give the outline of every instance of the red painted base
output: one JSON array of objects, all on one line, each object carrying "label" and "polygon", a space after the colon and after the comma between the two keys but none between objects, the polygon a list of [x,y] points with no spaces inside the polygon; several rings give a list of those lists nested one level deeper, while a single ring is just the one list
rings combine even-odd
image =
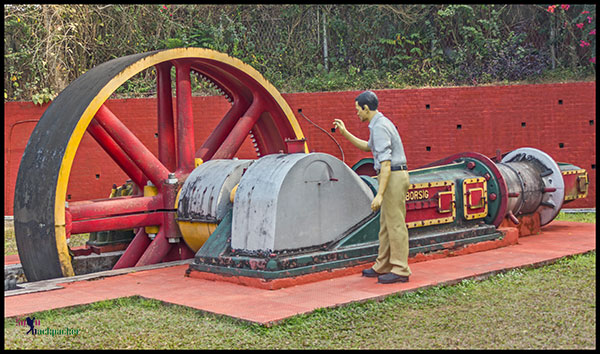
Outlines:
[{"label": "red painted base", "polygon": [[[249,277],[224,275],[205,272],[191,269],[187,276],[193,278],[217,281],[222,281],[234,283],[262,289],[273,290],[334,278],[359,273],[363,270],[371,267],[373,262],[363,264],[351,267],[336,269],[294,277],[269,280]],[[515,228],[499,228],[498,230],[505,235],[502,239],[471,244],[455,249],[445,249],[441,251],[425,254],[419,253],[408,259],[409,264],[442,258],[462,255],[489,250],[516,244],[519,236],[519,231]],[[451,244],[446,245],[450,248]]]},{"label": "red painted base", "polygon": [[499,226],[500,227],[508,227],[517,228],[519,233],[519,237],[541,234],[541,218],[538,212],[531,214],[518,216],[519,224],[517,225],[508,218],[505,218]]},{"label": "red painted base", "polygon": [[90,281],[86,280],[58,283],[59,289],[4,297],[4,318],[25,317],[33,313],[59,308],[63,308],[123,297],[138,296],[184,306],[206,312],[229,316],[237,319],[270,326],[292,316],[310,313],[316,309],[334,307],[370,300],[381,300],[390,295],[423,289],[433,286],[455,284],[465,279],[484,279],[491,275],[522,267],[535,267],[550,264],[563,257],[585,253],[596,249],[596,224],[555,221],[545,227],[540,235],[518,239],[518,244],[466,255],[414,263],[410,266],[413,273],[409,283],[379,284],[376,279],[361,277],[359,273],[273,291],[244,286],[221,281],[212,281],[184,277],[188,264],[148,270],[142,270]]}]

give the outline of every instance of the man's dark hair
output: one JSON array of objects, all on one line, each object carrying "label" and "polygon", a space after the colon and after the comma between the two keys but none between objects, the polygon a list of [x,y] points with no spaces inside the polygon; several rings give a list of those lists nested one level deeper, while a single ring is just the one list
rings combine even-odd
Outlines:
[{"label": "man's dark hair", "polygon": [[357,96],[355,100],[361,108],[364,108],[364,105],[367,105],[369,109],[373,111],[377,109],[378,107],[378,99],[374,92],[373,92],[369,90],[363,92]]}]

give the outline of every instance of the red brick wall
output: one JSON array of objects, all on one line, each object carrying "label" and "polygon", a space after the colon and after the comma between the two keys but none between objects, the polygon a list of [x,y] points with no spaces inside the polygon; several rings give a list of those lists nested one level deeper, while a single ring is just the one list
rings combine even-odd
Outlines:
[{"label": "red brick wall", "polygon": [[[407,155],[409,170],[459,152],[472,151],[493,157],[498,148],[504,153],[520,147],[534,147],[547,153],[559,162],[568,162],[587,170],[590,178],[589,194],[586,199],[568,204],[569,208],[595,207],[595,162],[596,158],[595,111],[595,81],[563,84],[385,90],[376,91],[380,100],[379,110],[392,120],[399,129]],[[329,132],[334,118],[342,118],[349,130],[362,139],[368,139],[367,123],[360,124],[354,106],[354,100],[359,91],[344,92],[302,93],[283,94],[296,116],[308,141],[310,150],[329,153],[341,159],[340,149],[326,134],[306,121],[298,112],[300,108],[303,114]],[[67,191],[71,201],[107,197],[112,183],[123,183],[127,178],[93,139],[86,134],[76,155]],[[33,127],[47,106],[36,106],[28,102],[5,103],[5,215],[12,215],[13,192],[21,156]],[[107,105],[153,152],[157,153],[156,122],[156,99],[125,99],[107,101]],[[196,140],[199,147],[226,112],[229,106],[223,97],[194,97],[195,127]],[[364,157],[370,157],[370,153],[357,150],[337,133],[334,136],[344,151],[346,163],[351,166]],[[241,158],[256,158],[249,139],[237,154]]]}]

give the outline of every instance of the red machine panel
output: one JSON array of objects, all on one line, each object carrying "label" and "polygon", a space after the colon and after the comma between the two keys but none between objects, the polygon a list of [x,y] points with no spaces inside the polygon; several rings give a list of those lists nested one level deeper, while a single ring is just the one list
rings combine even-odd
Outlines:
[{"label": "red machine panel", "polygon": [[587,173],[585,169],[580,169],[578,170],[574,170],[562,171],[563,179],[564,180],[565,194],[564,200],[568,201],[587,197],[588,189],[589,182]]},{"label": "red machine panel", "polygon": [[406,200],[406,206],[407,212],[406,217],[406,221],[408,228],[412,228],[453,222],[456,216],[455,199],[455,184],[451,181],[441,181],[437,182],[415,184],[411,184],[407,193]]},{"label": "red machine panel", "polygon": [[464,213],[465,219],[470,220],[478,218],[482,218],[486,216],[488,211],[487,198],[487,183],[485,177],[480,177],[476,178],[463,179],[463,191]]}]

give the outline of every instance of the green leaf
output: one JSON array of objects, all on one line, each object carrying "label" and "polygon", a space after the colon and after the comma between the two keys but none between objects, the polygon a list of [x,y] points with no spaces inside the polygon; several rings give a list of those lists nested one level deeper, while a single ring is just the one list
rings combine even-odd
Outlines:
[{"label": "green leaf", "polygon": [[415,54],[419,55],[417,56],[422,56],[422,52],[420,48],[415,47],[410,50],[410,53]]}]

